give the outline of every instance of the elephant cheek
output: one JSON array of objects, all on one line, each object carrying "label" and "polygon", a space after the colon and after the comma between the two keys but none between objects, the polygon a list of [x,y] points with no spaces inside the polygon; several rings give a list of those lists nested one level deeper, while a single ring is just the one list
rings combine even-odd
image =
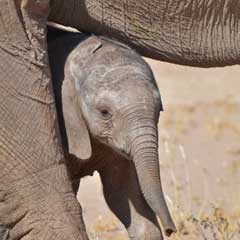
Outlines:
[{"label": "elephant cheek", "polygon": [[123,130],[117,130],[115,134],[113,132],[112,140],[112,144],[111,142],[112,147],[124,157],[128,159],[132,159],[130,155],[131,155],[131,149],[129,137],[130,133],[128,131],[126,127],[122,127]]}]

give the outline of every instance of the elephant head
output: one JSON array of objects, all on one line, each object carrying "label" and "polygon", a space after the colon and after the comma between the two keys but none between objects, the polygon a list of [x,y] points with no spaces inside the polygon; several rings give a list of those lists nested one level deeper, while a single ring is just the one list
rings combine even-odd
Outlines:
[{"label": "elephant head", "polygon": [[[162,105],[159,91],[152,72],[146,63],[135,51],[124,45],[104,39],[93,36],[82,42],[71,52],[66,61],[65,68],[65,78],[62,91],[64,120],[68,139],[69,152],[80,158],[91,156],[91,143],[90,136],[109,146],[129,159],[134,162],[142,192],[147,203],[160,218],[166,234],[171,235],[176,229],[168,210],[164,197],[160,180],[158,150],[158,136],[157,125],[160,111],[162,110]],[[72,137],[79,139],[76,141],[81,143],[81,147],[75,145],[71,139]],[[69,100],[71,97],[72,105],[66,104]]]}]

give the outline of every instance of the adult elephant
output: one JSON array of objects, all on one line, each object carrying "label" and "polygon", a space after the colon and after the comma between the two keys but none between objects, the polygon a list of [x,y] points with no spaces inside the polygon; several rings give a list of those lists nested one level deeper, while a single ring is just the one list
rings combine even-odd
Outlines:
[{"label": "adult elephant", "polygon": [[206,67],[230,65],[239,63],[240,25],[240,2],[235,0],[208,0],[204,1],[196,0],[160,0],[138,1],[128,0],[124,1],[116,0],[50,0],[1,0],[0,6],[0,156],[0,239],[18,239],[31,240],[43,239],[74,240],[86,239],[84,227],[80,223],[81,210],[74,196],[67,171],[61,146],[48,62],[46,40],[46,25],[48,14],[51,21],[78,28],[83,31],[107,35],[122,41],[136,48],[142,55],[171,62],[189,65]]}]

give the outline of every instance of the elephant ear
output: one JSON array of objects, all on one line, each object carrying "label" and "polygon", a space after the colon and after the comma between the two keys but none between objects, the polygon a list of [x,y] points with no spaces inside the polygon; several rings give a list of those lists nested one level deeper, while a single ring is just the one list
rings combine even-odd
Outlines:
[{"label": "elephant ear", "polygon": [[70,154],[72,154],[81,159],[90,159],[92,152],[91,143],[89,133],[85,121],[83,117],[78,99],[78,94],[77,96],[75,88],[69,79],[65,79],[62,86],[62,108],[63,113],[66,132],[68,145],[68,150]]}]

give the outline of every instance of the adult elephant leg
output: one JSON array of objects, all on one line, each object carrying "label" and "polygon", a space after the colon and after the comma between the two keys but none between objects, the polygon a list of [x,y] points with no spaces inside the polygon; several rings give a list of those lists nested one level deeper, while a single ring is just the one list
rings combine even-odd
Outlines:
[{"label": "adult elephant leg", "polygon": [[107,160],[106,159],[107,165],[99,171],[101,178],[103,186],[103,190],[106,201],[109,207],[121,221],[125,226],[128,231],[131,240],[148,240],[158,240],[163,239],[162,234],[160,229],[155,215],[151,209],[146,202],[143,196],[141,191],[136,173],[136,170],[133,162],[129,161],[122,157],[117,156]]},{"label": "adult elephant leg", "polygon": [[74,240],[80,240],[87,239],[84,226],[81,221],[81,210],[73,193],[61,148],[53,94],[49,71],[46,48],[46,36],[45,25],[48,12],[48,1],[21,0],[23,1],[4,0],[0,2],[0,232],[1,239],[44,240],[54,239],[63,240],[67,239]]}]

